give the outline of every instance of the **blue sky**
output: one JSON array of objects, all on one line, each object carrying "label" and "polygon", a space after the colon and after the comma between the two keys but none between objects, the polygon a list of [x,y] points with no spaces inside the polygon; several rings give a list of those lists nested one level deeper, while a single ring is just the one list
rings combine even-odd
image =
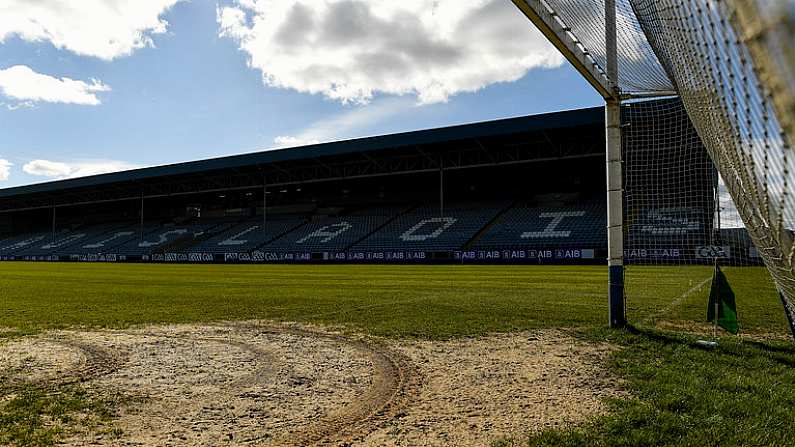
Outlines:
[{"label": "blue sky", "polygon": [[474,0],[464,8],[457,0],[406,0],[398,6],[386,0],[231,0],[218,3],[204,0],[84,0],[68,7],[55,0],[32,2],[12,0],[6,12],[0,6],[0,188],[140,166],[149,166],[306,143],[404,131],[602,104],[600,99],[508,0]]}]

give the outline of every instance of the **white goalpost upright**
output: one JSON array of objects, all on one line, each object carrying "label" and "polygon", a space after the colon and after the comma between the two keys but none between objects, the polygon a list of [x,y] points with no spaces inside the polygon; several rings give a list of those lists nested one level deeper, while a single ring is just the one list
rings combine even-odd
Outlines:
[{"label": "white goalpost upright", "polygon": [[609,323],[611,327],[620,327],[626,324],[624,299],[623,208],[622,147],[621,136],[621,100],[619,87],[617,82],[618,76],[616,23],[616,9],[615,0],[605,0],[605,40],[607,63],[607,81],[611,96],[605,99],[606,170],[607,190],[607,218],[608,278]]},{"label": "white goalpost upright", "polygon": [[621,129],[621,93],[618,78],[616,11],[615,0],[606,0],[604,6],[606,32],[602,44],[607,50],[607,62],[604,69],[591,53],[560,18],[556,11],[552,10],[543,0],[513,0],[514,3],[564,55],[605,100],[605,113],[607,201],[608,281],[608,294],[609,326],[614,327],[621,327],[626,324],[624,290],[624,249],[622,152]]}]

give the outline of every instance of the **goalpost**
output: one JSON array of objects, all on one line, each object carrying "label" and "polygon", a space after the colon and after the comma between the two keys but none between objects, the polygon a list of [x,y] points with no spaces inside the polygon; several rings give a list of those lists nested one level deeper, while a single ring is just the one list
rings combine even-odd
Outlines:
[{"label": "goalpost", "polygon": [[[795,158],[791,146],[795,135],[795,49],[790,45],[795,39],[795,2],[754,0],[512,0],[606,100],[606,138],[611,327],[623,324],[622,261],[632,264],[683,264],[765,265],[772,276],[791,322],[795,313]],[[663,134],[650,116],[676,131]],[[673,102],[643,100],[675,96]]]},{"label": "goalpost", "polygon": [[624,287],[623,184],[621,132],[621,101],[619,87],[617,82],[618,76],[616,17],[615,0],[605,0],[605,42],[607,58],[607,66],[606,73],[610,97],[605,99],[606,171],[607,195],[607,211],[608,279],[609,323],[611,327],[620,327],[626,324],[624,297]]}]

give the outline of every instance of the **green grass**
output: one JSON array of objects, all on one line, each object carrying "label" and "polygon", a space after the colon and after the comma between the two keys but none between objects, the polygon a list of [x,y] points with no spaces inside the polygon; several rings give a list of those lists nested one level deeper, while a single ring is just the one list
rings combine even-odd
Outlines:
[{"label": "green grass", "polygon": [[[42,387],[31,385],[15,391],[2,405],[0,413],[0,445],[35,446],[44,446],[53,445],[64,435],[68,434],[78,425],[82,430],[105,431],[117,437],[121,434],[120,430],[112,425],[118,403],[116,399],[101,399],[90,395],[82,388],[70,386],[56,387]],[[0,385],[0,395],[7,394]]]},{"label": "green grass", "polygon": [[[711,271],[709,267],[630,267],[627,271],[627,314],[638,330],[618,331],[605,330],[607,308],[605,267],[527,266],[193,265],[0,263],[0,341],[54,327],[123,327],[136,324],[199,322],[244,319],[267,319],[338,325],[368,334],[395,337],[443,338],[552,327],[574,327],[578,335],[590,341],[608,341],[619,346],[609,366],[623,380],[633,397],[609,402],[611,411],[581,427],[559,431],[547,431],[529,440],[528,446],[584,446],[791,445],[791,421],[795,419],[795,349],[790,342],[758,342],[734,337],[723,337],[717,351],[698,349],[692,336],[660,331],[655,327],[679,327],[703,331],[710,329],[704,321]],[[58,440],[60,421],[78,414],[95,414],[98,421],[113,410],[71,388],[50,393],[32,389],[0,404],[0,444],[49,445]],[[788,332],[779,299],[766,271],[761,268],[728,268],[724,269],[735,292],[742,333],[783,336]]]},{"label": "green grass", "polygon": [[592,340],[609,341],[624,348],[612,357],[611,368],[624,378],[633,398],[610,401],[611,411],[579,428],[543,432],[523,444],[531,447],[550,446],[619,446],[623,447],[644,446],[793,446],[792,423],[795,419],[795,346],[790,342],[768,342],[764,343],[723,338],[716,350],[706,350],[695,345],[693,337],[650,331],[600,331],[589,332],[586,337]]},{"label": "green grass", "polygon": [[[606,268],[597,266],[462,266],[274,265],[264,266],[206,265],[88,264],[0,263],[0,325],[23,331],[69,326],[116,327],[147,323],[174,323],[245,319],[268,319],[342,325],[371,334],[389,336],[415,336],[437,338],[548,327],[601,326],[606,320]],[[635,267],[627,270],[628,318],[637,322],[654,316],[712,273],[710,267]],[[786,323],[774,288],[763,268],[726,269],[735,290],[742,327],[747,331],[784,332]],[[691,324],[703,321],[709,284],[654,319]]]}]

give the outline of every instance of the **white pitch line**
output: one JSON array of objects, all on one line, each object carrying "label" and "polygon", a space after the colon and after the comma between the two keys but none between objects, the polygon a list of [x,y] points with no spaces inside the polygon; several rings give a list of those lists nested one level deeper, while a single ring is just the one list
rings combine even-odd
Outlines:
[{"label": "white pitch line", "polygon": [[660,311],[648,317],[641,322],[645,324],[659,316],[664,314],[676,307],[686,298],[702,288],[705,285],[712,280],[712,277],[706,277],[703,281],[686,291],[680,296],[673,301],[667,306]]}]

